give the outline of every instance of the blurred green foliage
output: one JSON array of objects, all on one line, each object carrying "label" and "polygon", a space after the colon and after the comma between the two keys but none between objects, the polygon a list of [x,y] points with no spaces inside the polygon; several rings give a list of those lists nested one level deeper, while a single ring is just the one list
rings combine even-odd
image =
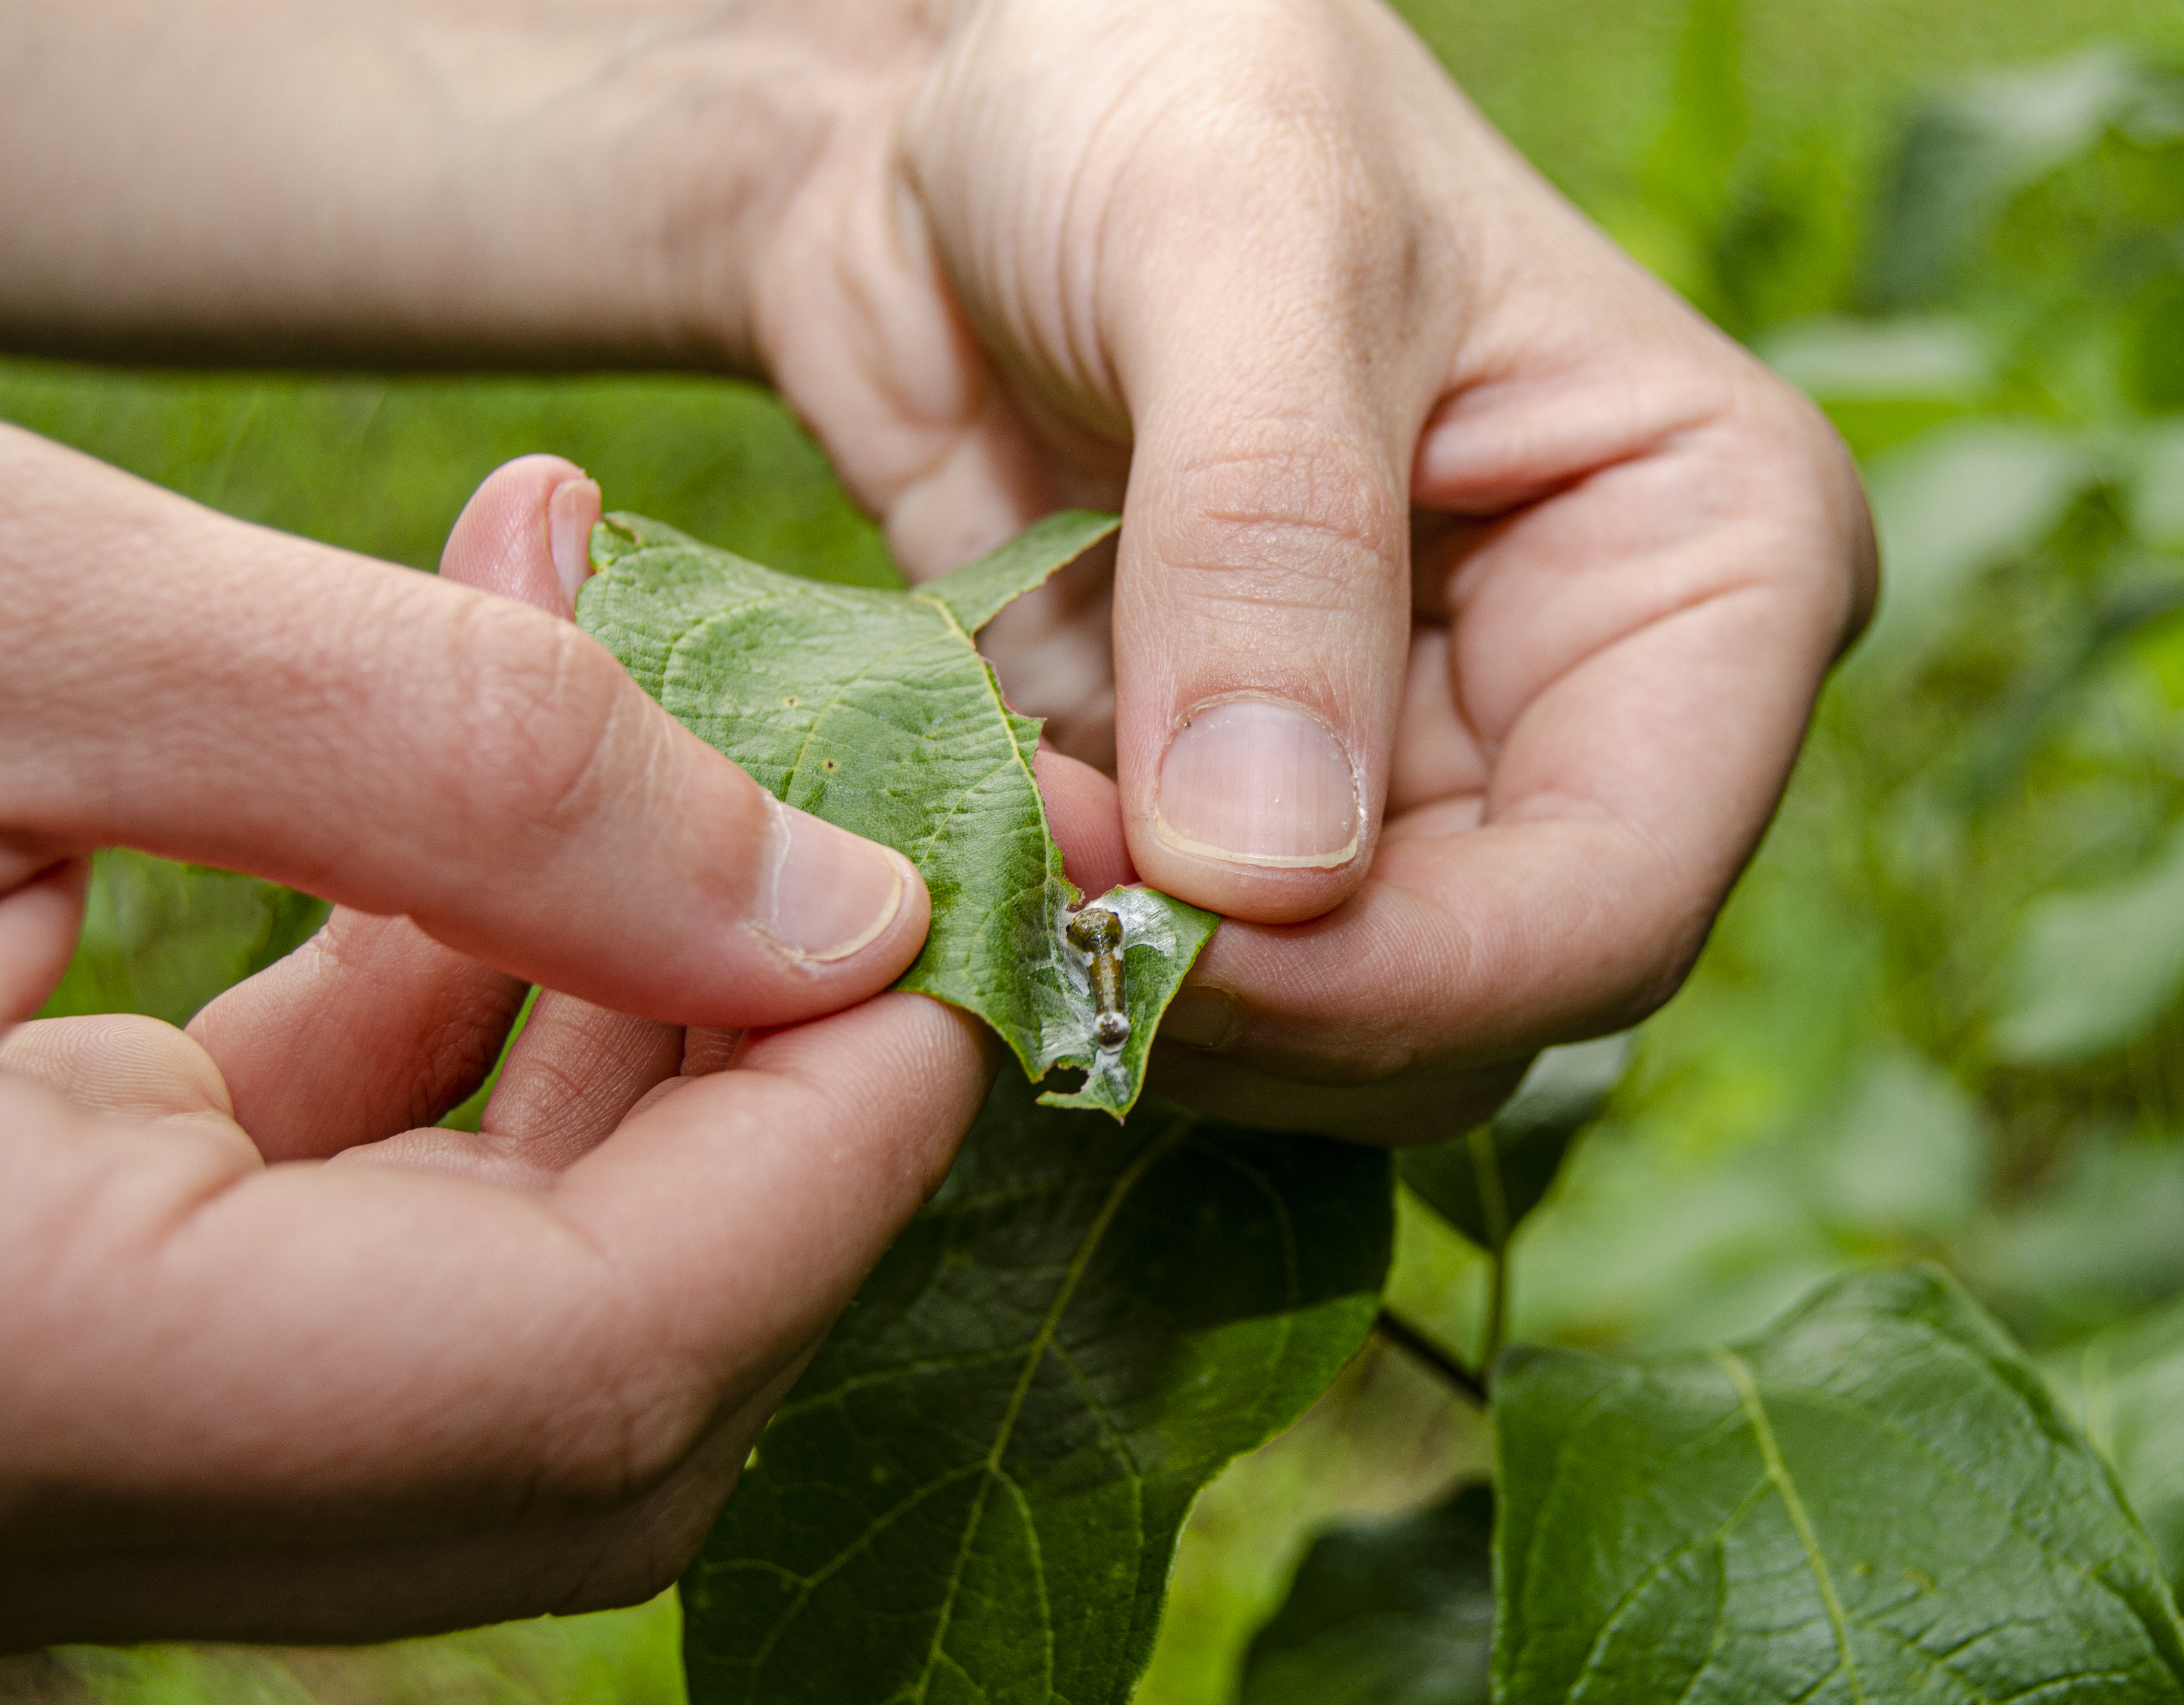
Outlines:
[{"label": "blurred green foliage", "polygon": [[0,1699],[30,1705],[93,1700],[120,1705],[561,1705],[564,1701],[594,1705],[682,1705],[686,1697],[680,1651],[680,1613],[673,1592],[622,1613],[516,1623],[448,1638],[398,1641],[366,1649],[158,1645],[127,1648],[62,1647],[29,1660],[0,1660]]},{"label": "blurred green foliage", "polygon": [[96,854],[92,884],[77,952],[40,1016],[54,1017],[114,1011],[138,1011],[180,1026],[214,995],[282,958],[315,932],[327,911],[323,903],[250,876],[170,862],[125,848]]},{"label": "blurred green foliage", "polygon": [[[2184,1556],[2184,12],[2166,0],[1406,0],[1401,8],[1515,142],[1635,254],[1824,404],[1860,457],[1874,491],[1890,581],[1873,632],[1833,683],[1780,818],[1683,995],[1641,1033],[1635,1068],[1512,1247],[1513,1335],[1613,1350],[1674,1350],[1751,1331],[1830,1272],[1914,1255],[1942,1261],[2028,1343],[2113,1461],[2176,1575]],[[509,454],[550,448],[585,463],[616,505],[644,510],[764,560],[875,584],[890,575],[883,546],[779,405],[752,387],[695,379],[343,378],[114,373],[0,363],[0,413],[237,514],[423,567],[476,481]],[[1485,1460],[1478,1418],[1391,1351],[1371,1351],[1305,1422],[1212,1488],[1188,1529],[1145,1702],[1198,1705],[1233,1697],[1245,1650],[1324,1519],[1426,1506]],[[174,1019],[308,930],[310,911],[260,884],[117,853],[102,861],[85,946],[52,1011],[128,1007]],[[326,1658],[162,1649],[49,1660],[50,1697],[169,1700],[412,1697]],[[1437,1217],[1403,1202],[1391,1298],[1446,1344],[1480,1341],[1488,1264]],[[660,1698],[665,1611],[611,1617],[564,1677],[415,1697]],[[407,1646],[403,1660],[472,1677],[526,1639],[566,1653],[564,1624]],[[286,1677],[254,1695],[238,1664]]]}]

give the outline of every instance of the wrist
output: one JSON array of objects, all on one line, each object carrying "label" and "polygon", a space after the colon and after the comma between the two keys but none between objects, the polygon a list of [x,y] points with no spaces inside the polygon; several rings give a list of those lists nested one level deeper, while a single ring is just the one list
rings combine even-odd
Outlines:
[{"label": "wrist", "polygon": [[749,279],[780,209],[861,115],[926,31],[921,0],[761,0],[715,14],[687,0],[582,4],[550,10],[406,3],[328,7],[299,0],[229,0],[219,30],[149,0],[39,13],[24,56],[0,68],[0,153],[25,164],[0,178],[0,223],[38,235],[0,266],[0,343],[43,352],[110,357],[283,362],[749,366]]},{"label": "wrist", "polygon": [[660,359],[772,376],[767,299],[794,301],[804,248],[796,233],[853,224],[870,196],[885,193],[901,112],[941,45],[938,7],[926,0],[808,0],[747,8],[663,51],[634,87],[618,141],[616,172],[644,229],[634,234],[634,274],[650,281],[649,323],[660,329]]}]

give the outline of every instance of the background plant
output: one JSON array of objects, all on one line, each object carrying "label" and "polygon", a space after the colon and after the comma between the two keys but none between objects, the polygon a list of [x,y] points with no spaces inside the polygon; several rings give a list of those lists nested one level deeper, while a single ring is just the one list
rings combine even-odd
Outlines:
[{"label": "background plant", "polygon": [[[2169,56],[2184,53],[2184,24],[2167,5],[1730,4],[1529,7],[1483,3],[1409,8],[1489,113],[1640,256],[1824,401],[1866,464],[1885,527],[1893,588],[1875,634],[1835,686],[1781,818],[1685,994],[1641,1034],[1631,1071],[1543,1204],[1508,1240],[1507,1328],[1514,1339],[1624,1352],[1681,1352],[1752,1333],[1831,1272],[1919,1256],[1941,1261],[2034,1352],[2122,1478],[2174,1576],[2184,1555],[2184,1450],[2170,1420],[2184,1384],[2184,1236],[2176,996],[2184,977],[2184,855],[2176,850],[2184,570],[2184,170]],[[232,510],[425,566],[469,486],[503,456],[548,445],[585,460],[617,504],[656,514],[761,560],[879,584],[884,555],[771,404],[748,390],[699,382],[315,380],[106,375],[20,363],[5,370],[0,411]],[[1298,1427],[1214,1485],[1188,1530],[1142,1700],[1261,1699],[1309,1646],[1284,1599],[1320,1524],[1413,1509],[1444,1559],[1469,1518],[1440,1499],[1487,1464],[1477,1407],[1384,1339]],[[597,1697],[599,1662],[623,1663],[621,1697],[671,1695],[659,1613],[599,1624],[581,1663],[565,1630],[499,1635],[400,1648],[352,1667],[219,1653],[74,1654],[60,1667],[120,1697],[393,1697],[394,1676],[428,1697]],[[86,946],[54,1011],[127,1005],[176,1017],[308,930],[309,908],[240,878],[189,875],[121,854],[106,860]],[[1493,1262],[1410,1192],[1400,1198],[1389,1304],[1427,1351],[1472,1362],[1488,1337]],[[1332,1536],[1335,1558],[1377,1555],[1354,1526]]]}]

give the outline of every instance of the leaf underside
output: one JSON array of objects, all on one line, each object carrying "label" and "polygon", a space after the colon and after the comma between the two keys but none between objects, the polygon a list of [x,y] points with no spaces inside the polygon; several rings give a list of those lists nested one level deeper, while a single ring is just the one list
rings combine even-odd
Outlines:
[{"label": "leaf underside", "polygon": [[1403,1151],[1396,1164],[1401,1181],[1464,1236],[1490,1253],[1502,1253],[1516,1228],[1545,1197],[1578,1134],[1596,1116],[1628,1068],[1632,1050],[1629,1032],[1546,1050],[1540,1056],[1510,1100],[1488,1123],[1453,1141]]},{"label": "leaf underside", "polygon": [[1145,1668],[1179,1529],[1194,1496],[1223,1465],[1288,1424],[1316,1398],[1370,1329],[1393,1233],[1386,1156],[1328,1141],[1231,1130],[1156,1103],[1122,1128],[1036,1108],[1023,1085],[1004,1078],[944,1189],[886,1256],[780,1412],[683,1587],[692,1697],[699,1705],[983,1701],[994,1705],[1120,1705]]},{"label": "leaf underside", "polygon": [[1346,1524],[1319,1536],[1303,1558],[1284,1604],[1253,1638],[1244,1663],[1238,1705],[1487,1705],[1493,1606],[1490,1553],[1494,1498],[1490,1486],[1472,1483],[1431,1507],[1397,1519]]},{"label": "leaf underside", "polygon": [[2039,1375],[1994,1324],[1939,1271],[1920,1268],[1836,1279],[1751,1342],[1639,1368],[1563,1351],[1514,1350],[1499,1364],[1496,1388],[1502,1494],[1495,1698],[1516,1705],[1578,1698],[1881,1705],[1881,1702],[2024,1700],[2066,1705],[2184,1700],[2184,1635],[2152,1547],[2098,1455],[2062,1415]]},{"label": "leaf underside", "polygon": [[1034,1082],[1057,1065],[1086,1073],[1084,1086],[1052,1104],[1099,1108],[1120,1119],[1137,1099],[1157,1022],[1219,919],[1151,889],[1120,890],[1100,900],[1123,915],[1129,1039],[1118,1051],[1097,1048],[1086,972],[1061,935],[1067,914],[1082,902],[1049,831],[1032,764],[1041,723],[1009,710],[973,639],[987,620],[1114,530],[1114,518],[1073,511],[1048,518],[990,555],[943,579],[909,591],[839,587],[774,572],[639,516],[613,515],[593,533],[594,576],[578,595],[577,618],[672,715],[786,802],[902,852],[920,867],[932,899],[932,928],[921,956],[897,984],[974,1011],[1004,1037]]}]

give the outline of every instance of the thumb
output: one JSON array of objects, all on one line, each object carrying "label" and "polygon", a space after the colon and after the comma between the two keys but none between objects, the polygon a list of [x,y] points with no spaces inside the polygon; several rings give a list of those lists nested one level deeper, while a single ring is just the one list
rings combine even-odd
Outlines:
[{"label": "thumb", "polygon": [[1318,916],[1343,900],[1364,879],[1377,836],[1405,668],[1410,615],[1407,474],[1415,425],[1368,398],[1361,374],[1344,371],[1341,351],[1296,351],[1232,323],[1228,337],[1170,336],[1178,359],[1159,368],[1135,421],[1136,439],[1119,554],[1115,618],[1117,758],[1130,851],[1137,870],[1156,887],[1228,915],[1279,923]]},{"label": "thumb", "polygon": [[[408,915],[438,940],[516,976],[644,1017],[731,1027],[789,1022],[840,1008],[884,988],[916,955],[928,917],[924,889],[906,860],[784,806],[660,709],[599,644],[537,607],[226,520],[31,436],[0,426],[0,581],[20,644],[0,650],[1,829],[65,854],[112,844],[253,872],[368,912]],[[471,577],[515,590],[554,573],[552,493],[566,484],[532,463],[482,491],[465,532],[507,548]]]}]

